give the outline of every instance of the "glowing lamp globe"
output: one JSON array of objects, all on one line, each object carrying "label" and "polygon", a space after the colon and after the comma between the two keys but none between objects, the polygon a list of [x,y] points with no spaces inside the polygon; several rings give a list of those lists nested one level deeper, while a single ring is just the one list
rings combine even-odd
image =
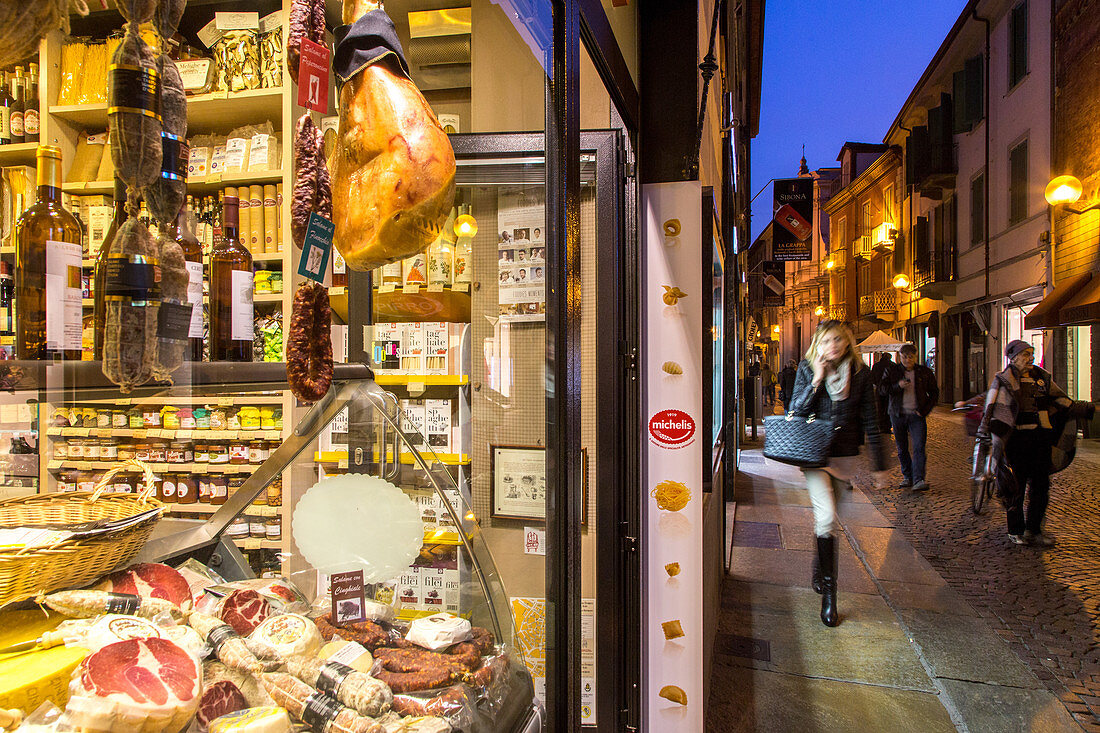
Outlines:
[{"label": "glowing lamp globe", "polygon": [[1045,190],[1045,197],[1048,203],[1053,206],[1076,203],[1081,197],[1083,190],[1080,180],[1071,175],[1061,175],[1050,181]]},{"label": "glowing lamp globe", "polygon": [[907,276],[903,274],[898,274],[893,281],[893,287],[897,289],[905,289],[910,286],[910,282]]},{"label": "glowing lamp globe", "polygon": [[825,311],[822,305],[818,305],[814,311],[814,316],[820,317],[824,315]]},{"label": "glowing lamp globe", "polygon": [[826,270],[830,270],[835,268],[835,263],[832,259],[828,259],[830,260],[827,260],[825,266]]},{"label": "glowing lamp globe", "polygon": [[476,235],[478,230],[478,226],[476,221],[472,215],[464,214],[456,218],[453,226],[456,236],[467,237],[472,237]]}]

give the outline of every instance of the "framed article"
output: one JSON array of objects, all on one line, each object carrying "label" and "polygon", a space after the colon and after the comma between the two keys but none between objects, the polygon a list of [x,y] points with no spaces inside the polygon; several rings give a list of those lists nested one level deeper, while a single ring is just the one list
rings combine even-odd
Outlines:
[{"label": "framed article", "polygon": [[[490,459],[491,517],[495,519],[511,519],[524,520],[531,519],[546,520],[546,481],[545,448],[537,446],[512,446],[490,445]],[[587,523],[588,483],[588,471],[587,448],[582,450],[582,467],[584,506],[582,512],[582,523]]]}]

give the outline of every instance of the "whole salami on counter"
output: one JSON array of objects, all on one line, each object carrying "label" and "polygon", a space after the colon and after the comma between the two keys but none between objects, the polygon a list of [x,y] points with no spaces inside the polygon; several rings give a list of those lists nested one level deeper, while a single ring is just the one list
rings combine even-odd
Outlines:
[{"label": "whole salami on counter", "polygon": [[372,718],[361,715],[291,675],[283,673],[266,673],[261,676],[261,682],[276,704],[287,709],[293,717],[301,721],[315,733],[385,733],[385,728]]}]

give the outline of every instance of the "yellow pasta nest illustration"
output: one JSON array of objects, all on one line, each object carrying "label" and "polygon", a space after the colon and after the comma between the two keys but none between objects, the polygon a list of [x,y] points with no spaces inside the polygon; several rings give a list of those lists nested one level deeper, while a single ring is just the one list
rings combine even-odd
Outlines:
[{"label": "yellow pasta nest illustration", "polygon": [[675,286],[663,285],[665,291],[662,297],[665,304],[671,306],[675,306],[679,298],[687,297],[687,294]]},{"label": "yellow pasta nest illustration", "polygon": [[657,484],[651,493],[659,509],[676,512],[684,508],[691,499],[691,491],[684,483],[670,480],[666,480]]},{"label": "yellow pasta nest illustration", "polygon": [[670,360],[663,363],[662,370],[666,373],[672,375],[683,375],[683,368],[676,362]]},{"label": "yellow pasta nest illustration", "polygon": [[681,224],[678,218],[672,218],[663,223],[663,228],[665,236],[670,237],[677,237],[681,232]]}]

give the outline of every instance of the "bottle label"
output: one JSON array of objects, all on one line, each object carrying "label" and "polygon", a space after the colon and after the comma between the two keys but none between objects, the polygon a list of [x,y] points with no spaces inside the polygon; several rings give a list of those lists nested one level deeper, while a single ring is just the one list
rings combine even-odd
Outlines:
[{"label": "bottle label", "polygon": [[170,341],[182,341],[188,338],[192,315],[192,303],[179,303],[166,301],[161,303],[158,314],[158,326],[157,335],[159,339]]},{"label": "bottle label", "polygon": [[186,141],[177,136],[162,132],[162,166],[161,177],[168,180],[176,180],[185,181],[188,175],[190,150]]},{"label": "bottle label", "polygon": [[109,69],[109,89],[108,114],[129,113],[142,115],[162,121],[159,105],[159,79],[155,69],[123,64],[112,64]]},{"label": "bottle label", "polygon": [[193,306],[188,334],[189,338],[203,338],[203,266],[201,262],[186,261],[186,265],[189,277],[187,295],[189,303]]},{"label": "bottle label", "polygon": [[231,273],[231,340],[254,341],[253,272],[234,270]]},{"label": "bottle label", "polygon": [[24,121],[25,135],[30,136],[39,135],[39,111],[35,109],[27,109],[24,114]]},{"label": "bottle label", "polygon": [[115,300],[126,301],[128,305],[142,306],[151,301],[160,300],[160,270],[156,262],[141,255],[109,254],[106,264],[104,295],[107,301]]},{"label": "bottle label", "polygon": [[10,113],[10,121],[11,137],[24,137],[24,112],[16,110]]},{"label": "bottle label", "polygon": [[9,107],[0,107],[0,139],[7,140],[10,142],[11,135],[10,118],[10,113],[11,111]]},{"label": "bottle label", "polygon": [[46,350],[80,350],[82,341],[82,248],[80,244],[51,240],[46,241]]}]

